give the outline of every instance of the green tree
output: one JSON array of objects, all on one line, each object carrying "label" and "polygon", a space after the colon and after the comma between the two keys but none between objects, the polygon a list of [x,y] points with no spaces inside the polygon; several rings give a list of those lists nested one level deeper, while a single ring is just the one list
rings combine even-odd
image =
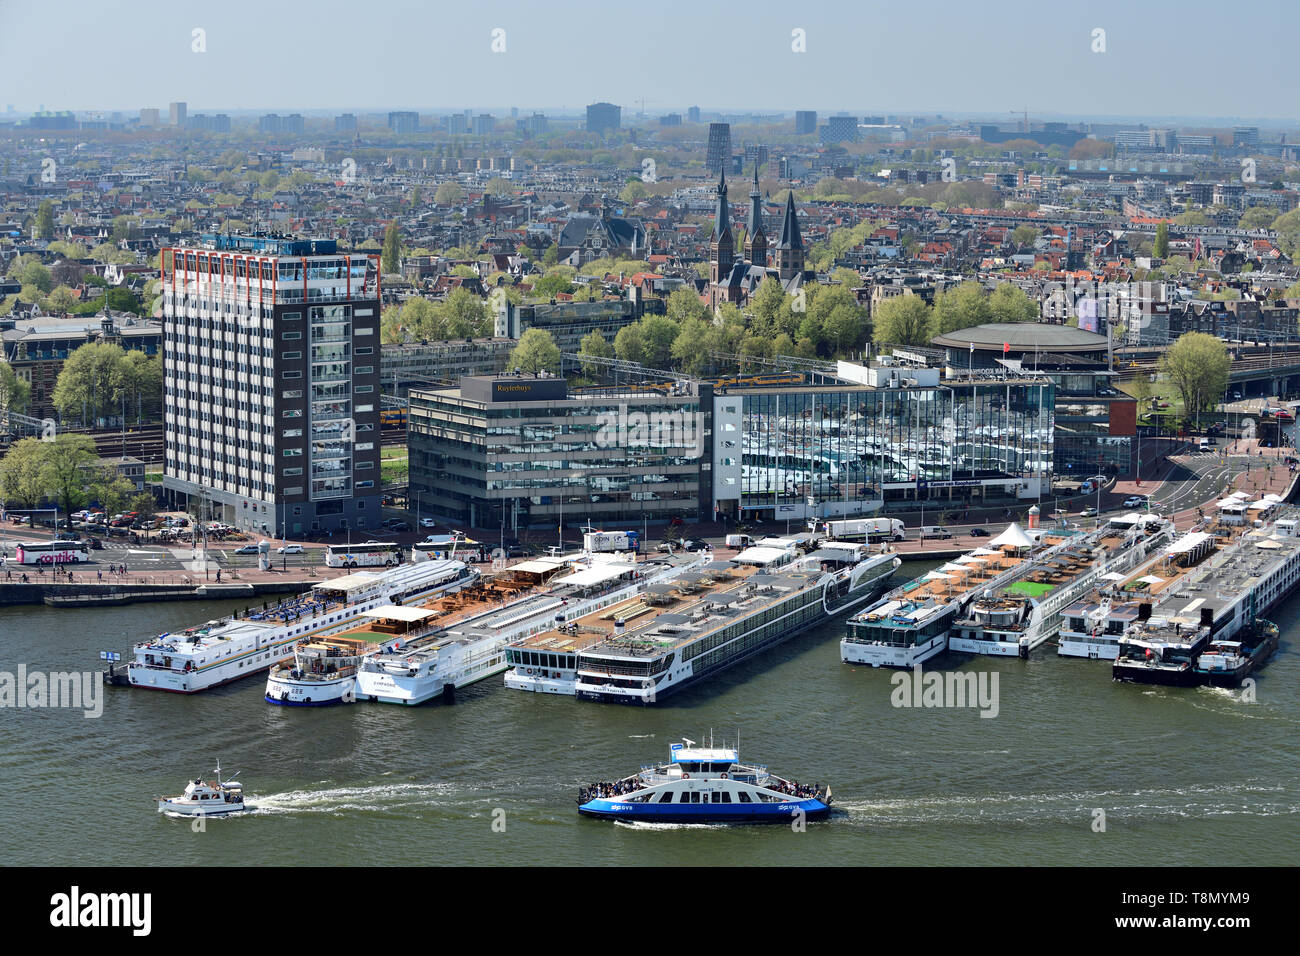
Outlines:
[{"label": "green tree", "polygon": [[1268,228],[1276,217],[1276,212],[1272,208],[1261,206],[1254,206],[1246,210],[1238,222],[1238,228],[1252,230]]},{"label": "green tree", "polygon": [[78,302],[72,290],[66,286],[58,286],[49,294],[46,304],[47,309],[53,312],[67,313],[76,308]]},{"label": "green tree", "polygon": [[64,362],[56,383],[52,398],[54,406],[65,421],[76,419],[84,424],[94,423],[96,419],[118,414],[124,379],[125,351],[119,345],[104,343],[89,343],[74,350]]},{"label": "green tree", "polygon": [[9,506],[24,506],[30,508],[37,506],[44,496],[45,488],[41,474],[45,461],[48,443],[34,437],[21,439],[13,444],[0,462],[0,488]]},{"label": "green tree", "polygon": [[455,205],[464,201],[465,195],[463,190],[457,182],[448,180],[440,184],[435,193],[435,202],[439,205]]},{"label": "green tree", "polygon": [[669,296],[666,302],[666,313],[668,317],[680,324],[688,319],[705,319],[709,313],[707,307],[691,287],[683,286],[674,290]]},{"label": "green tree", "polygon": [[931,308],[918,296],[906,294],[887,299],[880,303],[873,313],[874,339],[880,345],[918,346],[927,344],[930,338]]},{"label": "green tree", "polygon": [[458,288],[449,294],[442,308],[442,316],[445,324],[444,335],[445,339],[455,339],[481,337],[490,333],[492,321],[488,304],[477,296],[463,288]]},{"label": "green tree", "polygon": [[673,344],[679,332],[679,324],[668,316],[647,315],[643,317],[639,323],[644,344],[644,364],[659,369],[668,369],[671,364]]},{"label": "green tree", "polygon": [[1191,209],[1175,217],[1174,221],[1179,225],[1188,226],[1202,226],[1207,225],[1209,220],[1205,213],[1199,210]]},{"label": "green tree", "polygon": [[1018,247],[1032,246],[1041,235],[1041,231],[1032,226],[1025,224],[1016,227],[1012,234],[1012,241]]},{"label": "green tree", "polygon": [[997,286],[989,297],[988,302],[992,322],[1034,322],[1040,319],[1039,305],[1017,286],[1010,282],[1002,282]]},{"label": "green tree", "polygon": [[643,182],[638,178],[628,182],[617,196],[622,202],[631,204],[646,198],[650,193]]},{"label": "green tree", "polygon": [[49,269],[35,259],[31,259],[22,265],[18,277],[24,287],[33,286],[44,294],[48,294],[53,288],[53,281]]},{"label": "green tree", "polygon": [[549,298],[559,294],[571,294],[574,290],[574,286],[569,275],[565,272],[560,270],[552,270],[534,283],[534,293],[539,296]]},{"label": "green tree", "polygon": [[135,493],[135,484],[124,477],[115,465],[102,465],[88,469],[87,488],[89,499],[97,503],[110,515],[125,510],[127,503]]},{"label": "green tree", "polygon": [[970,281],[945,290],[937,295],[933,312],[934,334],[942,334],[992,322],[992,313],[986,292],[978,282]]},{"label": "green tree", "polygon": [[710,352],[713,328],[712,323],[704,319],[687,317],[679,323],[677,335],[671,346],[671,354],[677,365],[686,373],[692,375],[701,375],[709,366],[711,361]]},{"label": "green tree", "polygon": [[400,274],[401,241],[400,228],[394,219],[389,224],[386,230],[381,256],[382,269],[385,274]]},{"label": "green tree", "polygon": [[640,323],[630,325],[625,326],[616,333],[614,345],[616,355],[621,360],[639,363],[644,363],[646,348]]},{"label": "green tree", "polygon": [[1170,346],[1160,361],[1160,371],[1178,390],[1183,400],[1187,419],[1199,421],[1201,411],[1211,408],[1223,399],[1230,377],[1230,361],[1225,343],[1216,337],[1205,333],[1192,332],[1183,334]]},{"label": "green tree", "polygon": [[548,268],[554,266],[558,262],[559,256],[559,249],[557,244],[552,242],[543,253],[542,260],[542,265]]},{"label": "green tree", "polygon": [[72,510],[87,502],[87,469],[99,460],[93,439],[89,435],[65,432],[58,435],[53,442],[48,442],[41,471],[41,476],[47,493],[62,506],[62,518],[66,522]]},{"label": "green tree", "polygon": [[[608,342],[600,332],[594,330],[583,336],[580,341],[578,355],[583,356],[590,356],[596,358],[613,358],[615,353],[613,345]],[[604,372],[605,366],[594,363],[583,363],[582,368],[584,374],[590,377],[598,377]]]},{"label": "green tree", "polygon": [[752,295],[750,301],[750,309],[753,315],[752,329],[756,334],[773,336],[786,329],[794,322],[790,298],[777,280],[768,275],[762,282]]},{"label": "green tree", "polygon": [[126,350],[120,369],[121,399],[124,403],[124,411],[127,415],[134,408],[136,423],[146,421],[145,408],[146,404],[152,409],[162,396],[163,378],[161,355],[150,356],[139,350]]},{"label": "green tree", "polygon": [[18,375],[7,362],[0,358],[0,408],[19,413],[23,413],[29,404],[31,391],[29,383]]},{"label": "green tree", "polygon": [[1271,228],[1278,233],[1279,243],[1286,254],[1294,258],[1300,251],[1300,207],[1278,216],[1273,222]]},{"label": "green tree", "polygon": [[561,352],[549,332],[539,328],[530,328],[523,333],[517,346],[511,351],[508,368],[533,373],[543,370],[558,374],[561,366]]},{"label": "green tree", "polygon": [[49,200],[44,200],[39,204],[33,226],[33,236],[37,239],[49,239],[53,237],[55,226],[53,215],[53,203]]},{"label": "green tree", "polygon": [[1169,244],[1168,222],[1161,221],[1157,226],[1153,248],[1153,256],[1162,260],[1168,257]]}]

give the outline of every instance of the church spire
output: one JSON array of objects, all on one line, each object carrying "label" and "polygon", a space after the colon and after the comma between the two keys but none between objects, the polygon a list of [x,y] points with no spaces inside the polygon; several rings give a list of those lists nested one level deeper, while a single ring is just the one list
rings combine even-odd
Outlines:
[{"label": "church spire", "polygon": [[758,164],[755,163],[752,186],[749,194],[750,204],[747,228],[747,256],[752,265],[765,267],[767,260],[767,242],[763,222],[762,196],[759,189],[758,172]]},{"label": "church spire", "polygon": [[727,197],[727,187],[725,179],[725,169],[720,174],[719,184],[716,189],[717,200],[713,238],[715,242],[725,236],[730,237],[731,233],[729,221],[729,209]]},{"label": "church spire", "polygon": [[803,245],[798,223],[796,210],[793,195],[793,188],[788,193],[786,206],[778,244],[778,248],[785,250],[803,250]]}]

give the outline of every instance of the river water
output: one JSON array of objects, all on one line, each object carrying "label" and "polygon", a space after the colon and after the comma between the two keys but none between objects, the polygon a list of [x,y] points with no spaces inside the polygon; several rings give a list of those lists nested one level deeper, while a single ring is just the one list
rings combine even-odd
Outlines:
[{"label": "river water", "polygon": [[[1046,645],[1027,662],[950,656],[935,662],[942,668],[998,675],[998,716],[983,719],[977,709],[899,708],[891,705],[894,673],[844,665],[837,656],[842,621],[822,624],[766,656],[645,710],[507,691],[497,676],[459,693],[457,702],[409,708],[364,703],[334,708],[280,708],[263,702],[264,679],[257,677],[191,697],[107,688],[100,719],[70,710],[1,709],[0,844],[4,864],[745,864],[1291,864],[1300,854],[1300,712],[1299,598],[1290,600],[1271,615],[1284,626],[1281,652],[1259,677],[1254,703],[1235,690],[1148,688],[1111,682],[1108,663],[1061,659]],[[618,778],[667,755],[669,744],[686,736],[698,742],[710,732],[731,742],[739,731],[743,758],[802,781],[830,782],[840,813],[799,833],[788,827],[685,827],[611,824],[577,817],[576,790],[587,781]],[[0,669],[97,670],[99,650],[127,650],[134,639],[227,614],[236,604],[187,602],[102,609],[0,608]],[[192,821],[157,814],[154,798],[182,790],[187,778],[208,777],[219,758],[225,771],[238,771],[256,811],[194,829]]]}]

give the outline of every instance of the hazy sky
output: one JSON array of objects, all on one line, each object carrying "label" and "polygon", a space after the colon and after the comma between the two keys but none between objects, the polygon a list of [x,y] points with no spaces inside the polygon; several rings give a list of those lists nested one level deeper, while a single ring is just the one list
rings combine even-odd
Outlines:
[{"label": "hazy sky", "polygon": [[[1149,2],[1098,0],[1069,5],[1043,0],[965,2],[889,0],[712,3],[707,0],[510,0],[454,3],[377,0],[213,3],[0,0],[0,107],[133,111],[183,99],[191,111],[451,109],[576,109],[601,99],[655,115],[689,107],[783,111],[809,107],[824,113],[976,112],[1009,120],[1012,109],[1038,115],[1259,118],[1293,119],[1300,80],[1292,64],[1300,25],[1300,1],[1286,0]],[[493,29],[504,29],[505,52],[492,52]],[[791,51],[795,29],[804,30],[806,53]],[[205,30],[206,52],[193,52],[195,28]],[[1093,52],[1095,28],[1104,30],[1105,52]]]}]

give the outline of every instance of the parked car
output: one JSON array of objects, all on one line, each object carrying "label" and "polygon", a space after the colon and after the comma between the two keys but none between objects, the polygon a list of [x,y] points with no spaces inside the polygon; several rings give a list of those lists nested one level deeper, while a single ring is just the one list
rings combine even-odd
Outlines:
[{"label": "parked car", "polygon": [[259,546],[256,544],[248,544],[236,549],[233,553],[237,555],[255,554],[259,554]]},{"label": "parked car", "polygon": [[521,545],[512,545],[507,547],[506,552],[507,558],[526,557],[531,553],[528,549]]},{"label": "parked car", "polygon": [[673,553],[679,546],[674,542],[668,541],[660,542],[656,547],[656,551],[660,553]]},{"label": "parked car", "polygon": [[1123,506],[1127,508],[1138,507],[1146,504],[1147,498],[1142,495],[1132,495],[1124,500]]},{"label": "parked car", "polygon": [[970,537],[989,537],[989,532],[983,528],[973,528],[970,532]]},{"label": "parked car", "polygon": [[429,518],[421,518],[419,522],[420,528],[435,528],[437,523],[435,519]]},{"label": "parked car", "polygon": [[277,553],[285,555],[296,554],[300,554],[304,553],[304,547],[300,544],[288,544],[277,549]]},{"label": "parked car", "polygon": [[1098,510],[1094,507],[1085,507],[1080,513],[1080,517],[1090,517],[1098,515]]},{"label": "parked car", "polygon": [[388,525],[389,529],[395,532],[404,532],[412,530],[411,525],[407,522],[401,520],[392,522]]},{"label": "parked car", "polygon": [[711,546],[705,541],[701,539],[687,539],[682,542],[682,549],[689,551],[709,550]]}]

